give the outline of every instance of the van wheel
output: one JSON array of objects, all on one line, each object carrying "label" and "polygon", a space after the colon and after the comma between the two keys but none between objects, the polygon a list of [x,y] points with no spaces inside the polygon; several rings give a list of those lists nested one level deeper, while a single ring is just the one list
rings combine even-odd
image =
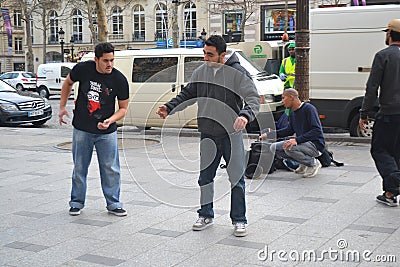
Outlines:
[{"label": "van wheel", "polygon": [[355,115],[357,116],[354,116],[350,124],[349,130],[350,134],[350,136],[355,137],[372,137],[374,119],[369,118],[368,121],[367,125],[365,125],[366,129],[366,131],[361,130],[361,129],[359,126],[359,115]]},{"label": "van wheel", "polygon": [[45,98],[49,99],[49,92],[47,88],[45,87],[40,87],[38,91],[39,95],[43,98]]}]

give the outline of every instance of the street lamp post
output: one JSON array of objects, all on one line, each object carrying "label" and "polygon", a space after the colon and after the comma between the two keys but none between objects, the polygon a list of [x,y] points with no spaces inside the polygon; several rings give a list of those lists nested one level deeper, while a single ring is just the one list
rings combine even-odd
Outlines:
[{"label": "street lamp post", "polygon": [[70,40],[71,50],[71,61],[74,62],[75,62],[74,53],[74,36],[72,35]]},{"label": "street lamp post", "polygon": [[64,62],[64,35],[65,33],[63,29],[62,28],[61,26],[60,29],[58,32],[60,41],[61,49],[61,62]]}]

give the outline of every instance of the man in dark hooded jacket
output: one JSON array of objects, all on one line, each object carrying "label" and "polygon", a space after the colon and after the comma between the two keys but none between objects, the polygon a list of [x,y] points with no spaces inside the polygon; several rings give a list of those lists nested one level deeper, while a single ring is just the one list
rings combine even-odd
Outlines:
[{"label": "man in dark hooded jacket", "polygon": [[199,217],[191,229],[198,231],[205,229],[213,223],[214,213],[213,208],[214,186],[214,179],[222,156],[227,164],[227,170],[231,187],[231,208],[230,215],[234,228],[234,236],[247,236],[246,227],[245,183],[244,178],[245,160],[242,131],[255,117],[259,109],[259,95],[250,75],[240,64],[237,56],[233,54],[226,61],[226,43],[220,35],[212,35],[206,42],[203,50],[205,63],[194,71],[189,83],[178,96],[158,108],[157,113],[164,119],[170,114],[182,110],[197,101],[198,106],[198,112],[197,116],[198,128],[201,133],[200,152],[200,174],[198,182],[201,192],[200,201],[201,207],[198,211]]}]

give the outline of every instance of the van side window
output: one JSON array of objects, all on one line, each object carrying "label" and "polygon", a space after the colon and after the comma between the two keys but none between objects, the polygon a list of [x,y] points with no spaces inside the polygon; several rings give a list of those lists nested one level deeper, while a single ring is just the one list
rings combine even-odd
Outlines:
[{"label": "van side window", "polygon": [[66,78],[70,72],[71,70],[71,69],[65,66],[61,66],[61,76],[62,78]]},{"label": "van side window", "polygon": [[132,82],[135,83],[151,82],[155,83],[170,82],[176,82],[177,78],[177,71],[178,57],[149,57],[147,58],[135,58],[133,63],[132,78]]},{"label": "van side window", "polygon": [[204,62],[204,57],[185,57],[184,62],[184,82],[189,82],[190,79],[193,72],[197,67],[201,66]]}]

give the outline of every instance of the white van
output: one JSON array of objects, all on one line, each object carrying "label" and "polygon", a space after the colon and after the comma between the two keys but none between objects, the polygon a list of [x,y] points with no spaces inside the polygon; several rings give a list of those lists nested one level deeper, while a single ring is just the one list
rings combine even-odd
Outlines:
[{"label": "white van", "polygon": [[389,21],[400,16],[400,5],[378,5],[374,6],[360,6],[314,9],[310,10],[310,99],[312,104],[317,107],[324,127],[337,127],[348,129],[351,136],[369,136],[372,131],[373,119],[369,123],[369,131],[365,132],[361,131],[358,124],[359,118],[359,113],[365,92],[366,84],[375,53],[386,47],[385,42],[385,34],[382,30],[386,28]]},{"label": "white van", "polygon": [[[170,49],[155,49],[137,50],[115,51],[115,68],[119,70],[127,77],[130,88],[130,102],[128,111],[124,120],[119,122],[119,124],[136,126],[140,128],[157,127],[180,127],[197,128],[197,105],[193,105],[187,108],[183,112],[178,112],[164,120],[155,114],[158,107],[177,95],[188,82],[194,69],[204,63],[203,58],[203,50],[199,48],[188,49],[182,48]],[[250,61],[240,50],[227,49],[227,57],[236,52],[241,64],[251,75],[259,93],[262,103],[260,107],[260,113],[257,117],[258,120],[251,123],[248,130],[258,131],[258,124],[265,126],[271,124],[271,114],[273,114],[276,120],[283,112],[284,108],[281,100],[283,89],[283,84],[277,75],[268,75],[259,67]],[[88,53],[82,59],[82,61],[94,59],[94,53]]]},{"label": "white van", "polygon": [[77,63],[65,62],[66,63],[60,62],[62,63],[53,63],[41,64],[38,66],[37,75],[36,91],[38,92],[40,96],[48,98],[52,95],[60,95],[62,85],[65,79],[73,67]]}]

